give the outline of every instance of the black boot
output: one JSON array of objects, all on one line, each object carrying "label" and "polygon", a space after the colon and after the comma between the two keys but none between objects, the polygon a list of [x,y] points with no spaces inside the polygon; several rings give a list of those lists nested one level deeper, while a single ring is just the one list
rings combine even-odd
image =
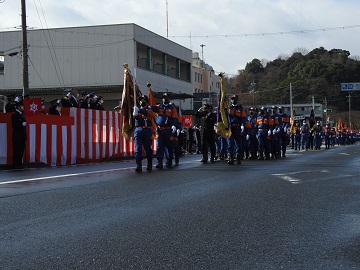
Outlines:
[{"label": "black boot", "polygon": [[152,169],[152,159],[150,158],[148,159],[147,160],[147,166],[146,170],[151,171]]},{"label": "black boot", "polygon": [[175,164],[179,164],[179,156],[177,155],[175,155]]},{"label": "black boot", "polygon": [[240,155],[237,155],[237,164],[241,164],[241,159],[242,159]]},{"label": "black boot", "polygon": [[163,167],[163,160],[162,159],[158,159],[158,163],[155,167],[159,169],[162,169]]},{"label": "black boot", "polygon": [[230,154],[229,157],[227,164],[232,165],[234,165],[234,155],[232,154]]},{"label": "black boot", "polygon": [[142,161],[141,160],[137,160],[136,163],[137,165],[135,171],[137,172],[141,172],[142,170]]},{"label": "black boot", "polygon": [[172,168],[172,160],[167,160],[166,165],[166,167],[171,168]]},{"label": "black boot", "polygon": [[208,155],[204,153],[203,154],[203,160],[202,158],[201,162],[206,163],[208,162]]}]

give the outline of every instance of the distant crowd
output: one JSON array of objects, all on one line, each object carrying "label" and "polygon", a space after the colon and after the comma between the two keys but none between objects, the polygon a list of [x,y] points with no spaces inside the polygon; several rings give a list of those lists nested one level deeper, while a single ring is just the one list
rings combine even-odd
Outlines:
[{"label": "distant crowd", "polygon": [[[61,99],[57,99],[50,101],[50,107],[46,108],[45,101],[43,98],[41,102],[42,108],[42,114],[61,115],[61,107],[71,107],[88,109],[101,110],[106,110],[103,105],[104,101],[103,96],[98,96],[93,92],[88,93],[87,91],[83,91],[79,94],[78,90],[74,89],[65,90],[65,95]],[[29,98],[29,95],[22,97],[18,97],[13,94],[7,96],[7,102],[5,106],[5,112],[15,112],[16,103],[20,102],[24,99]],[[116,106],[113,110],[120,112],[120,106]]]}]

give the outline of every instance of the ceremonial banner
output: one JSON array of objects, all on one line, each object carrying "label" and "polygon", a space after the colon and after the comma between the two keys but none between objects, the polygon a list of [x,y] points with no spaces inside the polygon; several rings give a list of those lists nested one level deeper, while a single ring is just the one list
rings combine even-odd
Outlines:
[{"label": "ceremonial banner", "polygon": [[229,120],[225,111],[228,107],[226,100],[226,94],[225,94],[223,78],[222,79],[223,74],[221,72],[219,75],[220,86],[220,90],[218,107],[217,116],[216,133],[221,136],[225,138],[229,138],[231,135],[231,130],[229,127]]},{"label": "ceremonial banner", "polygon": [[[153,92],[151,89],[151,84],[148,84],[148,105],[151,106],[156,106],[156,104]],[[155,139],[156,137],[156,133],[157,127],[155,118],[156,116],[151,119],[152,137],[152,139]]]},{"label": "ceremonial banner", "polygon": [[[134,131],[135,127],[134,125],[135,123],[133,115],[134,102],[138,104],[138,99],[141,95],[141,91],[139,89],[138,85],[133,83],[134,78],[132,76],[129,69],[125,65],[124,76],[124,86],[122,95],[121,108],[121,114],[123,118],[122,127],[122,134],[126,140],[130,140],[133,136]],[[134,92],[135,94],[135,101],[134,98]],[[135,92],[134,89],[134,84],[135,86]]]},{"label": "ceremonial banner", "polygon": [[291,122],[290,133],[293,134],[296,132],[295,117],[295,109],[292,109],[291,120]]},{"label": "ceremonial banner", "polygon": [[315,122],[315,118],[314,111],[315,110],[311,109],[309,123],[309,127],[312,131],[315,127],[316,123]]},{"label": "ceremonial banner", "polygon": [[337,126],[337,130],[342,131],[343,129],[343,125],[342,120],[340,117],[338,120]]}]

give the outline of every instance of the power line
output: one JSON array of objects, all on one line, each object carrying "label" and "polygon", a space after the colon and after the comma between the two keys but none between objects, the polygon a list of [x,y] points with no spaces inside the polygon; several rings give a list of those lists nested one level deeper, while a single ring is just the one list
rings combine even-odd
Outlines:
[{"label": "power line", "polygon": [[[329,27],[313,29],[296,30],[288,31],[269,32],[257,33],[247,33],[231,34],[233,33],[225,34],[218,34],[196,35],[173,35],[168,37],[171,38],[213,38],[222,38],[245,37],[261,36],[282,35],[291,35],[313,33],[320,32],[337,31],[360,28],[360,25],[352,25],[348,26]],[[122,34],[106,33],[96,33],[84,31],[75,31],[71,29],[76,28],[84,28],[84,26],[78,26],[80,27],[62,28],[52,28],[56,32],[63,32],[75,34],[99,35],[110,36],[120,36],[125,37],[130,36],[132,37],[133,35]],[[152,37],[159,38],[151,34],[148,35],[137,35],[140,37]],[[15,27],[10,27],[6,29],[17,28]],[[40,30],[42,29],[34,28],[33,29]]]},{"label": "power line", "polygon": [[[43,32],[47,45],[48,50],[49,48],[50,55],[55,68],[55,72],[56,72],[60,85],[62,83],[63,86],[65,86],[64,80],[62,75],[60,67],[54,47],[49,30],[47,26],[47,24],[45,16],[40,0],[39,0],[40,6],[44,19],[47,29],[49,37],[53,49],[53,53],[51,50],[47,36],[45,31]],[[39,19],[41,26],[43,27],[39,12],[36,4],[35,0],[33,0]],[[54,57],[53,55],[54,53]],[[54,60],[55,57],[55,61]],[[60,73],[60,77],[59,75]]]}]

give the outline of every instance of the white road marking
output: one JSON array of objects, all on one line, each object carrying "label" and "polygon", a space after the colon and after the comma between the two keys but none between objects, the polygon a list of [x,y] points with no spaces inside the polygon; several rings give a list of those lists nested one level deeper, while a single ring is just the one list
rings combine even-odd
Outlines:
[{"label": "white road marking", "polygon": [[[28,182],[35,181],[51,179],[58,178],[63,178],[68,177],[79,176],[83,175],[100,173],[116,171],[127,170],[130,168],[128,167],[129,168],[121,168],[102,170],[88,172],[78,173],[59,175],[47,176],[43,177],[33,178],[28,179],[14,180],[2,182],[0,182],[0,185],[11,184],[24,182]],[[136,168],[134,167],[129,167],[131,168]]]},{"label": "white road marking", "polygon": [[351,154],[345,153],[340,153],[338,154],[345,155],[349,155]]},{"label": "white road marking", "polygon": [[[0,182],[0,185],[13,184],[17,183],[28,182],[44,180],[60,178],[63,178],[77,176],[92,174],[103,173],[110,172],[127,170],[136,168],[134,167],[128,167],[124,168],[119,168],[102,170],[86,172],[69,174],[57,175],[40,177],[36,178],[24,179],[17,180],[13,180],[2,182]],[[182,164],[190,164],[194,162],[186,161],[188,162],[182,162]]]}]

